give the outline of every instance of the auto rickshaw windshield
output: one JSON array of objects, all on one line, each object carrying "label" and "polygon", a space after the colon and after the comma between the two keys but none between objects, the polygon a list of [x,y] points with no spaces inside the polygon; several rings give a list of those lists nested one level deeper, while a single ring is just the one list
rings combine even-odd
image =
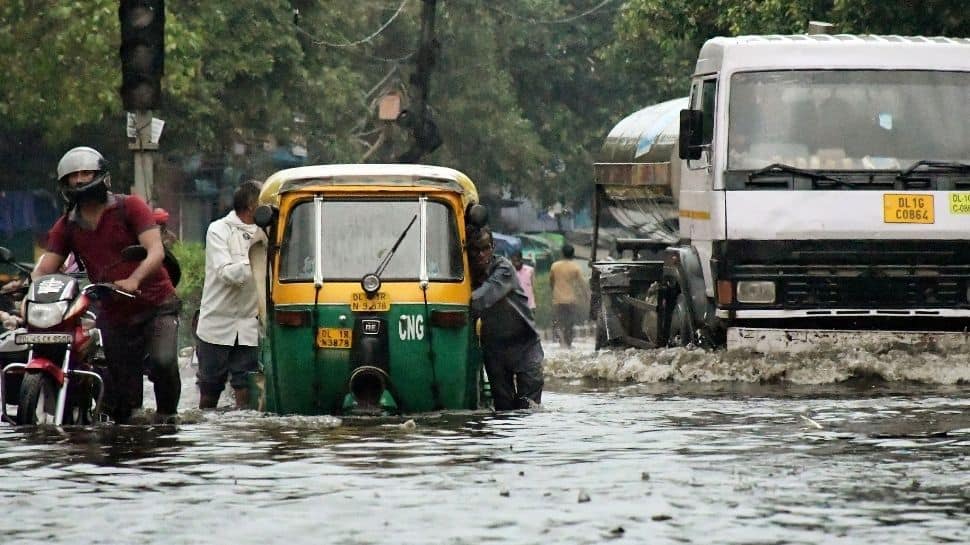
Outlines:
[{"label": "auto rickshaw windshield", "polygon": [[[328,199],[322,202],[322,278],[326,280],[359,281],[365,274],[374,273],[420,209],[418,198],[392,200]],[[419,279],[421,229],[427,232],[427,273],[431,281],[460,281],[463,277],[462,253],[456,219],[446,203],[428,200],[426,225],[414,224],[407,232],[381,275],[384,281],[410,281]],[[313,275],[314,206],[311,199],[295,205],[291,212],[284,236],[279,275],[281,281],[312,281]]]}]

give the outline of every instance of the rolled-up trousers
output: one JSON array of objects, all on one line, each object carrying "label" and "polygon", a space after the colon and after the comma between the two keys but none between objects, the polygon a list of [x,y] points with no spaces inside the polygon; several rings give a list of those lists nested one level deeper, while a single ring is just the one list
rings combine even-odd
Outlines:
[{"label": "rolled-up trousers", "polygon": [[499,411],[529,408],[530,400],[536,404],[541,403],[541,396],[544,383],[542,365],[544,354],[538,336],[522,342],[486,342],[484,349],[485,369],[488,377],[495,410]]}]

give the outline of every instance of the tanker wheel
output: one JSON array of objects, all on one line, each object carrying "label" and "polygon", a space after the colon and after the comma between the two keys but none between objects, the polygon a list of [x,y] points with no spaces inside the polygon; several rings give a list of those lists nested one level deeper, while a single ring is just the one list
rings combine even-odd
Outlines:
[{"label": "tanker wheel", "polygon": [[670,325],[667,345],[670,347],[686,347],[694,342],[694,334],[692,326],[689,319],[686,297],[681,292],[677,297],[674,307],[671,314]]},{"label": "tanker wheel", "polygon": [[54,415],[56,408],[58,390],[52,379],[44,373],[34,373],[25,374],[21,384],[17,415],[17,425],[53,424],[55,420]]},{"label": "tanker wheel", "polygon": [[598,350],[605,347],[609,344],[606,328],[605,319],[602,311],[598,313],[595,323],[595,349]]}]

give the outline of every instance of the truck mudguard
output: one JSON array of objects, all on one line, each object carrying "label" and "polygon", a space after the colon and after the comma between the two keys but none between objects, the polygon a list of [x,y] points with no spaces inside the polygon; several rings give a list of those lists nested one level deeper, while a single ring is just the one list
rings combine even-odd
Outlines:
[{"label": "truck mudguard", "polygon": [[695,329],[706,324],[710,319],[712,311],[711,305],[706,295],[705,282],[699,256],[694,248],[690,246],[673,246],[666,249],[664,255],[664,278],[669,283],[677,285],[680,293],[684,294],[689,304],[689,313],[691,321]]}]

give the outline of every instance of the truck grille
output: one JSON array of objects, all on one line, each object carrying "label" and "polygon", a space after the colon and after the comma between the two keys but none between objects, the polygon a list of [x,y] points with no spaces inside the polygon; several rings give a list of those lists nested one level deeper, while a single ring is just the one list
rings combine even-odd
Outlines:
[{"label": "truck grille", "polygon": [[802,310],[811,309],[909,309],[970,309],[967,291],[970,286],[970,240],[909,240],[739,240],[714,242],[712,267],[715,279],[736,282],[743,280],[768,280],[776,283],[776,303],[768,305],[731,304],[729,308]]},{"label": "truck grille", "polygon": [[888,279],[837,279],[825,279],[785,280],[782,287],[782,299],[786,307],[847,306],[864,308],[875,307],[889,308],[898,307],[910,308],[917,307],[943,307],[952,308],[966,305],[965,291],[960,289],[960,282],[953,280],[938,282],[930,282],[913,279],[908,280]]}]

